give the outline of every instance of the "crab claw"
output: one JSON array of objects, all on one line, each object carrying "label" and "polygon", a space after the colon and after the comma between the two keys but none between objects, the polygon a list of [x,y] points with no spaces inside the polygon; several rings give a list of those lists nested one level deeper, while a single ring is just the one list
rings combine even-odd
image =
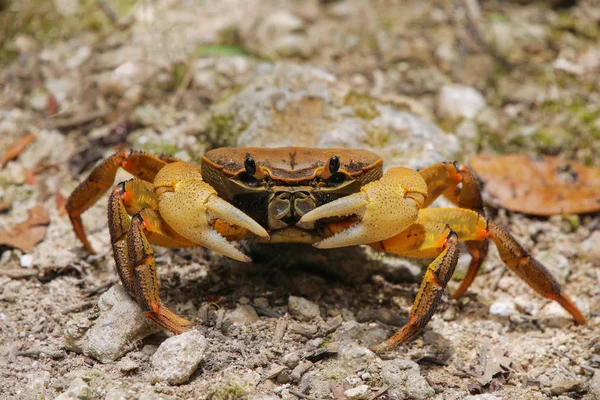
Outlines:
[{"label": "crab claw", "polygon": [[236,248],[212,227],[217,220],[246,229],[259,237],[268,238],[269,236],[265,229],[247,215],[229,203],[219,197],[214,189],[208,184],[200,179],[193,178],[173,183],[172,186],[160,191],[159,200],[159,211],[164,220],[179,234],[185,238],[199,245],[216,251],[231,258],[244,262],[248,262],[252,260]]},{"label": "crab claw", "polygon": [[314,244],[317,248],[331,248],[355,245],[367,244],[387,239],[400,233],[414,222],[427,194],[427,187],[424,181],[418,173],[406,168],[392,168],[379,180],[368,184],[361,188],[361,191],[320,206],[306,214],[300,219],[300,223],[311,222],[324,218],[335,217],[355,216],[359,217],[359,222],[328,238]]}]

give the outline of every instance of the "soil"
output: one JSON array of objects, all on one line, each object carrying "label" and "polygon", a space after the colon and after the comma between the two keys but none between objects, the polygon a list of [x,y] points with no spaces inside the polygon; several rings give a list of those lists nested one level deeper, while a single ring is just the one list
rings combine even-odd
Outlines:
[{"label": "soil", "polygon": [[[490,208],[490,216],[509,230],[564,283],[564,289],[587,314],[589,325],[577,326],[505,268],[494,248],[465,298],[451,300],[446,294],[436,315],[416,339],[379,357],[366,352],[405,323],[419,283],[394,279],[392,275],[335,274],[324,255],[319,263],[294,262],[314,250],[308,246],[259,246],[241,242],[240,246],[255,262],[242,265],[206,250],[156,250],[161,297],[173,310],[199,323],[195,328],[208,340],[201,363],[186,383],[172,386],[153,378],[152,354],[170,336],[163,332],[150,334],[116,362],[103,363],[65,348],[65,326],[75,319],[96,320],[98,298],[118,282],[109,246],[105,197],[83,215],[96,255],[90,255],[75,238],[63,202],[101,159],[130,146],[194,161],[208,148],[235,142],[237,132],[219,130],[223,121],[213,118],[215,108],[242,90],[266,66],[280,62],[320,68],[359,93],[407,105],[409,110],[455,136],[462,146],[455,157],[464,162],[478,152],[553,154],[600,168],[600,4],[594,1],[444,1],[416,2],[343,0],[293,2],[288,0],[199,2],[179,0],[130,2],[98,1],[101,24],[84,20],[89,16],[78,2],[54,0],[53,23],[73,23],[73,30],[48,40],[34,25],[7,33],[9,51],[0,71],[0,155],[27,132],[37,138],[0,171],[0,232],[26,219],[30,208],[42,204],[50,219],[45,238],[29,253],[0,244],[0,399],[68,398],[347,399],[351,389],[367,385],[365,398],[415,398],[412,385],[420,374],[433,391],[426,395],[433,399],[461,399],[486,393],[501,399],[600,399],[600,216],[596,214],[539,218]],[[439,90],[447,84],[462,84],[482,93],[486,105],[473,117],[455,117],[440,110]],[[411,360],[421,367],[407,382],[405,396],[381,370],[388,360]],[[304,317],[289,310],[290,296],[303,297],[319,308],[318,316]],[[8,1],[0,16],[16,9],[38,21],[33,4]],[[244,314],[234,323],[224,323],[237,307],[250,305],[259,317]],[[461,257],[458,275],[448,285],[454,291],[469,257]],[[336,344],[357,343],[359,350],[336,348]],[[121,170],[115,181],[130,177]]]}]

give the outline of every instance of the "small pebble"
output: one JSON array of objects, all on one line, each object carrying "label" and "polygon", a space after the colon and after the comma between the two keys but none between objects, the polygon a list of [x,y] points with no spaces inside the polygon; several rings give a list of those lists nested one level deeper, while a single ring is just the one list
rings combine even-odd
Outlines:
[{"label": "small pebble", "polygon": [[350,399],[363,399],[365,395],[369,392],[369,386],[367,385],[360,385],[360,386],[350,389],[346,390],[344,393],[345,396]]},{"label": "small pebble", "polygon": [[183,383],[187,381],[203,359],[207,343],[206,339],[198,331],[192,330],[169,338],[162,343],[152,357],[153,379],[155,382],[162,381],[171,385],[175,385]]},{"label": "small pebble", "polygon": [[290,296],[288,302],[288,308],[291,315],[296,319],[300,321],[309,321],[315,318],[320,315],[320,311],[318,305],[302,297]]},{"label": "small pebble", "polygon": [[514,302],[510,300],[497,300],[490,305],[490,313],[493,315],[502,316],[506,317],[518,313]]},{"label": "small pebble", "polygon": [[20,265],[24,268],[29,268],[32,266],[33,262],[33,255],[29,254],[25,254],[20,257]]}]

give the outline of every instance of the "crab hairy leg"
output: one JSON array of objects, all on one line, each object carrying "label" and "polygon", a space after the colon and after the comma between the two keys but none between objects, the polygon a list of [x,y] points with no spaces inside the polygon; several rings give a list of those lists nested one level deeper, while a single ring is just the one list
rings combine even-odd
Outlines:
[{"label": "crab hairy leg", "polygon": [[428,323],[435,312],[440,301],[444,290],[454,271],[457,263],[459,253],[458,238],[456,233],[452,231],[448,225],[441,223],[433,223],[428,222],[413,224],[403,232],[391,238],[371,244],[371,246],[379,250],[399,255],[418,258],[425,258],[436,257],[428,267],[410,312],[408,323],[395,334],[384,342],[374,348],[374,352],[383,352],[404,343],[416,334]]},{"label": "crab hairy leg", "polygon": [[247,262],[252,260],[228,242],[214,227],[217,222],[245,229],[257,236],[265,238],[270,237],[265,229],[250,217],[218,196],[214,188],[202,180],[199,169],[190,164],[178,162],[167,165],[157,175],[154,182],[155,190],[159,199],[159,212],[164,221],[176,232],[187,240],[220,253],[237,260]]},{"label": "crab hairy leg", "polygon": [[[428,191],[428,195],[424,207],[428,206],[441,195],[445,197],[460,208],[465,208],[473,210],[484,216],[485,212],[479,182],[475,175],[467,168],[457,162],[440,162],[419,171],[427,183]],[[463,295],[475,279],[488,252],[489,244],[489,240],[477,240],[475,241],[466,241],[465,244],[471,256],[471,260],[466,274],[459,287],[452,295],[453,298],[458,298]]]},{"label": "crab hairy leg", "polygon": [[418,222],[440,222],[447,223],[458,235],[460,241],[479,241],[490,238],[499,250],[500,257],[507,266],[511,270],[539,294],[549,299],[556,301],[571,314],[578,324],[584,325],[588,322],[580,310],[562,290],[560,285],[546,267],[529,254],[507,230],[483,217],[475,211],[457,208],[422,209],[419,215]]},{"label": "crab hairy leg", "polygon": [[108,223],[114,258],[119,276],[124,286],[133,294],[133,270],[130,265],[127,247],[127,234],[131,226],[130,217],[139,213],[143,219],[147,237],[150,243],[164,247],[175,248],[197,246],[180,236],[165,225],[157,212],[158,208],[158,200],[152,189],[152,184],[138,179],[133,179],[121,183],[114,189],[109,197],[108,206]]},{"label": "crab hairy leg", "polygon": [[67,200],[66,209],[77,237],[79,238],[83,245],[90,253],[95,254],[93,249],[86,236],[81,217],[81,215],[99,199],[113,184],[118,169],[122,168],[129,172],[136,177],[148,181],[152,181],[159,170],[167,164],[176,160],[169,157],[158,157],[143,153],[131,151],[117,153],[106,159],[96,167],[84,181],[78,185]]},{"label": "crab hairy leg", "polygon": [[300,223],[306,223],[315,221],[319,219],[331,217],[358,216],[358,220],[355,224],[313,245],[319,248],[331,248],[372,243],[372,242],[389,238],[403,231],[416,220],[420,208],[427,194],[427,188],[423,179],[417,172],[407,168],[398,167],[388,170],[381,179],[363,186],[360,191],[325,204],[307,213],[300,219]]},{"label": "crab hairy leg", "polygon": [[131,285],[137,302],[146,313],[147,316],[164,328],[176,334],[187,331],[194,323],[179,316],[164,306],[160,300],[157,274],[154,253],[145,233],[150,223],[150,219],[145,219],[142,212],[132,218],[129,230],[127,236],[128,267],[131,271]]}]

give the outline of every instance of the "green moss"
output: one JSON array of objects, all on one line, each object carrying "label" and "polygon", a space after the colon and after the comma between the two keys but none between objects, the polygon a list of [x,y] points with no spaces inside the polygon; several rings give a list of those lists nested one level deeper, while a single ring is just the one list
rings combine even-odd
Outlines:
[{"label": "green moss", "polygon": [[230,114],[214,114],[209,122],[209,126],[207,132],[207,147],[212,148],[230,146],[234,146],[240,134],[247,129],[247,124],[236,123],[234,116]]},{"label": "green moss", "polygon": [[363,119],[367,120],[371,120],[379,116],[379,112],[377,109],[377,102],[371,97],[367,95],[354,92],[350,92],[344,99],[344,105],[349,106],[353,108],[356,116]]},{"label": "green moss", "polygon": [[242,385],[232,380],[228,385],[224,387],[217,390],[210,398],[214,400],[240,400],[247,399],[249,394],[247,389]]},{"label": "green moss", "polygon": [[390,133],[383,131],[378,130],[376,131],[367,131],[367,138],[366,143],[370,146],[376,148],[382,148],[390,144],[392,139]]},{"label": "green moss", "polygon": [[[78,12],[71,15],[62,15],[56,10],[52,1],[42,0],[4,0],[3,5],[0,9],[0,55],[0,66],[8,64],[17,56],[17,52],[10,48],[17,35],[26,35],[30,36],[43,45],[61,39],[73,37],[85,31],[101,32],[110,28],[114,25],[105,13],[99,7],[96,0],[80,0]],[[136,0],[114,0],[112,3],[118,13],[124,15],[120,12],[130,10]]]}]

